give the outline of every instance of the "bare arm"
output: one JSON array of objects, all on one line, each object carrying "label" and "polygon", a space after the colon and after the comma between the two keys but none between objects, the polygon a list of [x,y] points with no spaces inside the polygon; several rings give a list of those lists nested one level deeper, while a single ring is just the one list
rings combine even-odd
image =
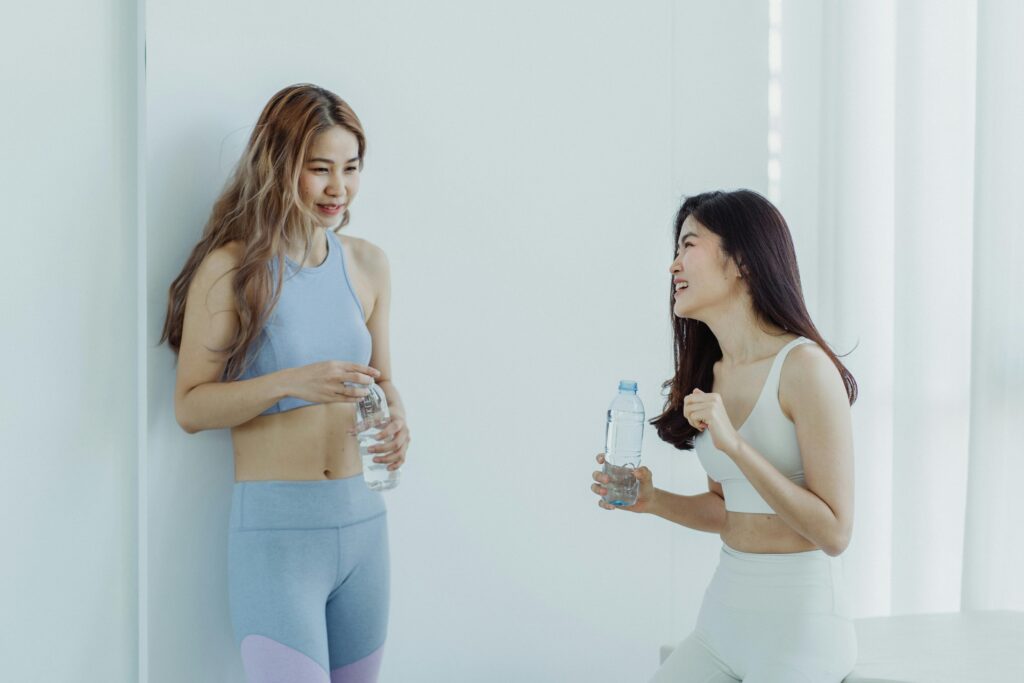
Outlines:
[{"label": "bare arm", "polygon": [[659,489],[655,489],[655,495],[647,512],[663,518],[671,522],[697,530],[714,533],[721,533],[726,521],[726,513],[722,491],[720,485],[709,478],[709,492],[692,496],[686,496],[672,493]]},{"label": "bare arm", "polygon": [[406,411],[398,390],[393,381],[390,347],[390,329],[389,325],[391,296],[390,267],[385,253],[377,247],[364,241],[361,247],[361,258],[365,259],[366,269],[373,281],[376,294],[372,312],[366,324],[371,336],[373,349],[370,364],[381,372],[377,382],[388,401],[391,423],[379,434],[380,444],[369,448],[370,452],[377,454],[375,460],[388,464],[389,469],[398,469],[404,462],[408,446],[411,440],[406,420]]},{"label": "bare arm", "polygon": [[850,542],[853,519],[853,450],[850,408],[844,385],[831,360],[820,348],[807,343],[792,350],[784,365],[780,386],[780,402],[792,416],[803,461],[807,489],[791,481],[742,438],[737,440],[737,446],[729,455],[765,501],[789,526],[832,556],[840,555]]},{"label": "bare arm", "polygon": [[377,382],[385,394],[392,417],[406,417],[405,409],[398,391],[392,380],[392,369],[390,349],[390,329],[389,325],[391,293],[390,284],[390,267],[384,251],[365,242],[365,257],[369,261],[368,268],[373,277],[377,294],[372,313],[366,324],[371,336],[373,348],[370,365],[381,372]]},{"label": "bare arm", "polygon": [[406,415],[405,408],[397,388],[391,380],[380,380],[377,382],[383,391],[388,402],[389,411],[391,415],[392,419],[399,417],[406,420]]},{"label": "bare arm", "polygon": [[[642,466],[633,473],[638,482],[637,498],[633,505],[625,506],[610,505],[602,499],[597,500],[599,507],[609,510],[615,509],[637,513],[650,513],[680,525],[702,531],[720,533],[724,527],[726,515],[722,490],[719,484],[708,478],[709,493],[687,496],[672,493],[653,487],[653,474],[646,466]],[[605,496],[610,477],[602,471],[594,471],[591,476],[596,483],[591,485],[591,490],[599,496]],[[604,453],[597,454],[597,464],[604,465]]]},{"label": "bare arm", "polygon": [[186,432],[193,433],[207,429],[232,427],[246,422],[264,411],[287,394],[282,377],[277,373],[239,382],[220,382],[228,356],[217,350],[226,347],[239,327],[233,290],[233,279],[240,255],[239,246],[232,244],[215,250],[201,264],[190,286],[186,303],[175,390],[175,413],[177,421]]},{"label": "bare arm", "polygon": [[278,372],[244,381],[206,383],[195,387],[176,402],[175,415],[180,426],[190,434],[209,429],[230,428],[246,423],[289,394],[284,388],[284,380]]}]

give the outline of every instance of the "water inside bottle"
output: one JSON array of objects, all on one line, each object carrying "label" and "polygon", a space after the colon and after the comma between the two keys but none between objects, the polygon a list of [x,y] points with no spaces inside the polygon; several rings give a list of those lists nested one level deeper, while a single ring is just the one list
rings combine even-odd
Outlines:
[{"label": "water inside bottle", "polygon": [[374,462],[373,458],[380,454],[369,452],[369,448],[378,444],[377,437],[381,430],[378,426],[371,426],[358,434],[359,450],[363,468],[363,477],[368,487],[372,490],[384,490],[391,489],[398,485],[400,474],[399,470],[389,471],[387,463]]},{"label": "water inside bottle", "polygon": [[369,448],[378,444],[377,438],[381,430],[389,421],[390,414],[384,392],[371,381],[368,395],[359,400],[356,406],[356,430],[365,483],[371,490],[380,491],[394,488],[398,485],[400,474],[398,470],[388,470],[388,463],[374,462],[373,458],[381,454],[369,452]]},{"label": "water inside bottle", "polygon": [[633,474],[640,462],[644,423],[644,413],[633,410],[619,410],[612,408],[607,413],[604,472],[612,479],[605,486],[607,493],[602,497],[606,503],[618,506],[628,506],[635,504],[638,493],[638,483]]},{"label": "water inside bottle", "polygon": [[610,477],[610,481],[604,485],[608,492],[601,498],[608,504],[619,506],[626,506],[633,505],[636,501],[638,493],[639,484],[634,475],[634,467],[630,465],[616,466],[605,462],[603,472]]}]

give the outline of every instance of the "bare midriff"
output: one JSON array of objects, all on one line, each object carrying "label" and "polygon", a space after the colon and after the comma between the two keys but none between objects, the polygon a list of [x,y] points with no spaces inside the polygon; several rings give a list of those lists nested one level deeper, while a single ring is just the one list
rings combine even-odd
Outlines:
[{"label": "bare midriff", "polygon": [[776,514],[744,513],[727,511],[725,524],[720,535],[723,542],[728,546],[738,551],[752,553],[768,553],[777,554],[803,552],[818,549],[816,545],[796,532]]},{"label": "bare midriff", "polygon": [[281,413],[276,413],[258,417],[231,430],[234,455],[236,481],[291,480],[316,480],[339,479],[357,475],[362,469],[356,437],[347,433],[354,424],[354,403],[330,403],[306,406]]}]

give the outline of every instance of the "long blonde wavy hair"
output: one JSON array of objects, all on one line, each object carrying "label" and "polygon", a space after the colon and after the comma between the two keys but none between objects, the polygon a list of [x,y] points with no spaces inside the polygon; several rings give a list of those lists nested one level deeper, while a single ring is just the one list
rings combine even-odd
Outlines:
[{"label": "long blonde wavy hair", "polygon": [[[228,355],[223,379],[237,379],[244,371],[249,349],[257,339],[280,295],[287,246],[296,242],[305,244],[308,258],[316,225],[313,212],[302,203],[299,193],[299,178],[309,146],[318,134],[334,126],[339,126],[351,132],[357,139],[359,165],[361,169],[367,145],[360,121],[349,105],[334,93],[312,84],[298,84],[284,88],[272,97],[263,109],[236,168],[214,205],[201,237],[179,274],[170,286],[168,306],[160,343],[167,341],[175,353],[179,353],[187,293],[200,264],[213,251],[235,240],[243,245],[242,257],[234,273],[233,286],[240,326],[226,348],[216,349]],[[349,223],[347,207],[337,230]],[[271,263],[276,260],[277,278],[273,283]]]}]

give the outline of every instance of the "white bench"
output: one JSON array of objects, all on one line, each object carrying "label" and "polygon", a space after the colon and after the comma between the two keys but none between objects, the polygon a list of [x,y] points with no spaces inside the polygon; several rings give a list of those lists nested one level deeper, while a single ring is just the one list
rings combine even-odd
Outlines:
[{"label": "white bench", "polygon": [[[958,613],[913,615],[861,619],[855,620],[859,653],[857,665],[843,683],[1024,683],[1024,612],[1010,611],[971,611]],[[674,646],[663,646],[660,654],[662,663],[671,653]]]}]

